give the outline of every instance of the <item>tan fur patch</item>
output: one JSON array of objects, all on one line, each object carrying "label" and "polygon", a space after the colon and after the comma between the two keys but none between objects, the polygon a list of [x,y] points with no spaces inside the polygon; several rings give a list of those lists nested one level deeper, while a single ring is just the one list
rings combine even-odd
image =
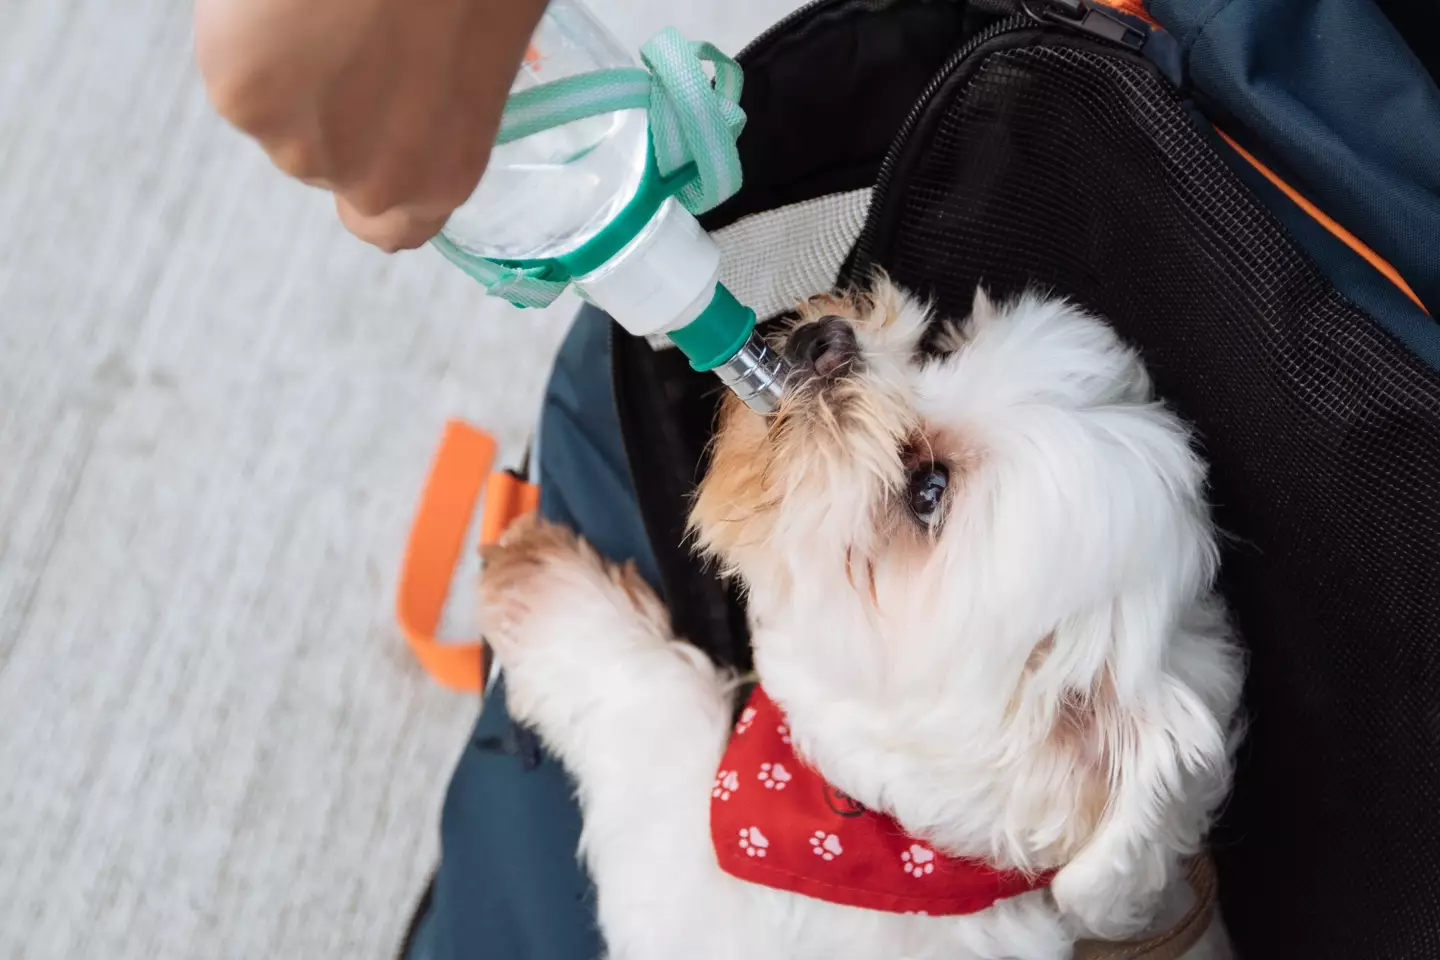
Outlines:
[{"label": "tan fur patch", "polygon": [[667,635],[671,631],[668,609],[641,576],[633,562],[615,564],[604,560],[590,544],[567,528],[530,515],[517,520],[496,545],[481,548],[483,567],[480,585],[483,608],[504,622],[484,624],[488,632],[506,629],[512,622],[545,601],[544,596],[550,587],[567,588],[560,580],[566,569],[589,575],[592,583],[615,589],[618,600],[629,604],[641,616]]},{"label": "tan fur patch", "polygon": [[[766,420],[727,395],[723,404],[709,467],[692,507],[690,527],[702,552],[723,562],[726,574],[734,574],[739,552],[771,543],[783,519],[787,531],[802,529],[822,513],[806,508],[829,502],[846,505],[834,515],[842,536],[854,533],[857,546],[869,553],[903,515],[890,508],[890,500],[905,488],[900,449],[917,428],[916,415],[900,380],[888,365],[883,375],[863,364],[855,375],[838,380],[816,380],[793,385],[775,416]],[[834,315],[850,320],[861,335],[884,329],[915,308],[899,289],[881,282],[872,292],[829,293],[811,298],[798,306],[797,328]],[[852,571],[852,583],[875,594],[872,569],[868,588],[860,586],[861,570]],[[858,510],[870,510],[868,521]]]},{"label": "tan fur patch", "polygon": [[[1054,845],[1043,853],[1046,859],[1058,863],[1066,862],[1086,843],[1103,818],[1110,799],[1111,741],[1114,723],[1119,715],[1113,687],[1107,674],[1088,692],[1069,690],[1064,693],[1042,747],[1053,755],[1054,761],[1069,767],[1079,779],[1067,816],[1066,830]],[[1054,651],[1054,634],[1047,634],[1032,649],[1006,711],[1007,721],[1018,719],[1022,703],[1024,687]]]},{"label": "tan fur patch", "polygon": [[593,551],[569,529],[538,519],[534,514],[518,518],[496,544],[481,548],[483,566],[482,589],[486,594],[497,594],[513,590],[517,583],[535,575],[548,564],[565,560],[580,555],[583,560],[593,557]]},{"label": "tan fur patch", "polygon": [[774,454],[767,421],[727,393],[720,414],[720,422],[712,448],[709,468],[697,494],[690,516],[690,527],[697,535],[700,547],[708,554],[718,557],[731,556],[736,549],[746,544],[764,542],[770,530],[770,511],[778,497],[778,491],[772,488],[769,472]]},{"label": "tan fur patch", "polygon": [[1072,858],[1088,840],[1103,819],[1110,800],[1112,756],[1120,715],[1113,685],[1106,673],[1090,692],[1071,691],[1064,697],[1049,739],[1049,747],[1071,757],[1079,782],[1067,832],[1055,854],[1064,859]]},{"label": "tan fur patch", "polygon": [[607,564],[611,580],[621,589],[639,615],[663,627],[665,633],[670,633],[670,618],[668,609],[640,574],[636,565],[632,560],[620,565]]}]

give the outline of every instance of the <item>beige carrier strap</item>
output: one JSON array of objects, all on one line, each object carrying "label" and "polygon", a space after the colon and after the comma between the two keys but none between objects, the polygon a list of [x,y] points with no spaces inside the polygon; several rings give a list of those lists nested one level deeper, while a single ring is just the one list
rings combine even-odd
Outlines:
[{"label": "beige carrier strap", "polygon": [[1178,960],[1201,939],[1215,916],[1216,882],[1213,864],[1207,854],[1200,854],[1188,861],[1186,875],[1196,897],[1191,907],[1175,925],[1164,931],[1142,939],[1121,941],[1086,940],[1077,942],[1073,956],[1074,960]]}]

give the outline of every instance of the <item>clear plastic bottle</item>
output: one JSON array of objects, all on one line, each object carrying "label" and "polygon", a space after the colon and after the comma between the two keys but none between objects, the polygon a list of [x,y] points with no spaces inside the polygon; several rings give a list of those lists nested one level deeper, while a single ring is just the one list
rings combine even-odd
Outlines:
[{"label": "clear plastic bottle", "polygon": [[[592,240],[626,208],[645,180],[650,151],[646,111],[625,110],[577,121],[496,146],[477,190],[451,217],[441,234],[461,256],[508,261],[548,260],[574,253]],[[720,251],[695,220],[674,198],[666,199],[615,255],[573,278],[575,285],[633,335],[669,334],[697,369],[715,371],[751,408],[768,413],[777,406],[784,378],[782,363],[753,331],[755,317],[718,283]],[[577,0],[553,0],[543,15],[511,93],[569,76],[634,64],[623,48]]]},{"label": "clear plastic bottle", "polygon": [[[647,117],[644,110],[629,110],[589,118],[496,146],[485,174],[475,192],[451,217],[443,232],[459,249],[492,259],[547,259],[573,251],[595,236],[632,198],[645,172],[648,152]],[[553,0],[542,18],[512,88],[512,94],[565,77],[600,70],[635,65],[619,43],[581,5],[571,0]]]}]

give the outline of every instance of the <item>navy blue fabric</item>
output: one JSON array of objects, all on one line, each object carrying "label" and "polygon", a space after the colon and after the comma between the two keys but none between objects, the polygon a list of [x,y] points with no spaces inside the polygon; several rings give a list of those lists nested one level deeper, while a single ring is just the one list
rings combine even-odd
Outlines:
[{"label": "navy blue fabric", "polygon": [[[1370,0],[1152,0],[1150,11],[1180,43],[1191,83],[1207,112],[1227,127],[1227,131],[1312,201],[1395,266],[1433,313],[1440,305],[1440,89],[1384,13]],[[1390,317],[1380,314],[1375,318],[1389,327]],[[1440,341],[1440,327],[1430,333]]]},{"label": "navy blue fabric", "polygon": [[1320,268],[1333,286],[1370,317],[1381,318],[1382,326],[1418,357],[1436,369],[1440,369],[1440,325],[1368,262],[1297,205],[1219,137],[1215,136],[1211,145],[1232,169],[1281,221],[1296,242]]},{"label": "navy blue fabric", "polygon": [[[594,891],[576,856],[581,824],[570,781],[557,761],[539,751],[525,732],[515,730],[505,708],[503,681],[488,693],[484,710],[452,778],[441,818],[441,861],[428,910],[416,928],[406,960],[590,960],[601,955],[601,944],[594,920]],[[557,359],[544,406],[540,430],[541,514],[580,531],[603,555],[619,560],[632,559],[652,586],[658,578],[629,475],[613,399],[608,318],[593,308],[583,309]],[[511,748],[508,752],[483,746],[497,740]]]}]

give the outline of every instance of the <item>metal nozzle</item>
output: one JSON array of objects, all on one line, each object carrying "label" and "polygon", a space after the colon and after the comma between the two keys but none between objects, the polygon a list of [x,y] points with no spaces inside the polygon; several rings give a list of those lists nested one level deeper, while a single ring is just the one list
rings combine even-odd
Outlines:
[{"label": "metal nozzle", "polygon": [[758,333],[752,331],[749,337],[736,354],[727,361],[715,367],[714,371],[727,386],[752,410],[763,415],[773,415],[779,408],[790,366]]}]

